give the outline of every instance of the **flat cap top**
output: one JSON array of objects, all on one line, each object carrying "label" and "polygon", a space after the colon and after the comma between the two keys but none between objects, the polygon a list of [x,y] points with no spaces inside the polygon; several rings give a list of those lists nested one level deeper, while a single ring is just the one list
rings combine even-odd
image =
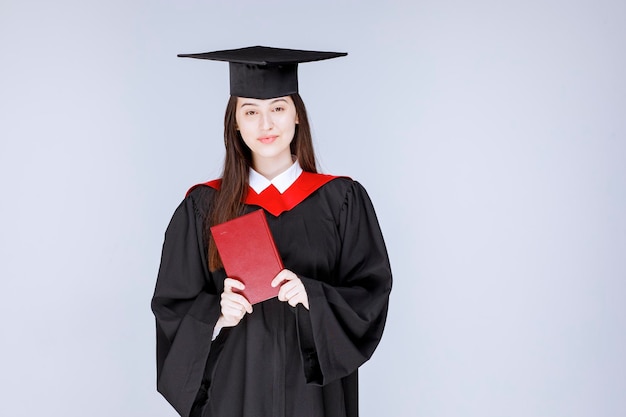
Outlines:
[{"label": "flat cap top", "polygon": [[264,66],[273,66],[295,64],[329,59],[348,55],[347,53],[298,50],[260,46],[252,46],[243,48],[192,54],[179,54],[178,57],[186,57],[191,58],[204,59],[234,63],[248,64]]}]

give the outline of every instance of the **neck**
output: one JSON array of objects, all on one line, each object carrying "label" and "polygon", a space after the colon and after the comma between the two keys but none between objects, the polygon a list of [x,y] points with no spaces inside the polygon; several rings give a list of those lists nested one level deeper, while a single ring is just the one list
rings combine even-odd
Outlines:
[{"label": "neck", "polygon": [[293,161],[290,154],[279,158],[265,158],[253,157],[253,169],[263,176],[269,180],[271,180],[289,168],[293,163]]}]

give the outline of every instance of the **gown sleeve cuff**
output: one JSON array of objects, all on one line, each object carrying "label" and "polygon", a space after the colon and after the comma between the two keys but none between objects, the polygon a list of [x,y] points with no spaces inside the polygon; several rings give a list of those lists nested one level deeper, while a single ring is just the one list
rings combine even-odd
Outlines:
[{"label": "gown sleeve cuff", "polygon": [[302,362],[307,383],[322,385],[322,377],[321,370],[314,342],[313,333],[309,311],[303,306],[299,304],[296,307],[296,316],[298,336]]}]

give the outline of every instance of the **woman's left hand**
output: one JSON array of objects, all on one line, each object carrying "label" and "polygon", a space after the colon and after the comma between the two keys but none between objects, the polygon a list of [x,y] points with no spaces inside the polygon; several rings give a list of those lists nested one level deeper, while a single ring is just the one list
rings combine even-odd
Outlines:
[{"label": "woman's left hand", "polygon": [[300,302],[308,311],[309,307],[308,295],[307,295],[305,287],[299,277],[291,271],[284,268],[271,282],[271,287],[276,287],[280,285],[280,289],[278,294],[278,298],[280,301],[287,302],[294,307]]}]

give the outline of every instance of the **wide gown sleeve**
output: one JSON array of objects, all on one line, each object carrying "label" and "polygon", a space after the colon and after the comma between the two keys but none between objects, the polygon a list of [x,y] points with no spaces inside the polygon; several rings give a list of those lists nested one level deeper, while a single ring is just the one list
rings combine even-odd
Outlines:
[{"label": "wide gown sleeve", "polygon": [[206,260],[206,248],[203,237],[202,217],[192,197],[187,197],[176,210],[165,234],[162,257],[152,304],[152,309],[156,320],[157,354],[157,389],[182,416],[188,416],[201,383],[206,362],[210,349],[213,330],[220,313],[219,295],[210,278]]},{"label": "wide gown sleeve", "polygon": [[381,339],[386,318],[392,282],[391,269],[382,234],[371,202],[364,188],[355,181],[347,192],[340,211],[337,227],[341,241],[341,253],[333,279],[324,281],[301,276],[309,298],[310,310],[297,309],[299,337],[307,382],[323,385],[349,375],[370,358]]}]

